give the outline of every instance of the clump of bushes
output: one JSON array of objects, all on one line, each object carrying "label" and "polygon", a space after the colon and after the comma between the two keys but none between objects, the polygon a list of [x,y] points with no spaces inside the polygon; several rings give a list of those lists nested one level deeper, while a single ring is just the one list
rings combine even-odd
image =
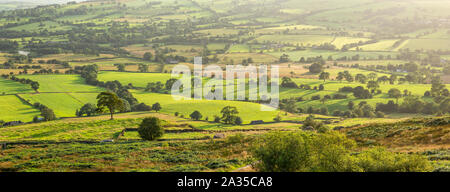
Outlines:
[{"label": "clump of bushes", "polygon": [[325,132],[327,129],[323,124],[322,122],[314,120],[314,116],[313,115],[309,115],[303,123],[302,129],[305,130],[313,130],[321,132]]},{"label": "clump of bushes", "polygon": [[369,149],[358,154],[353,154],[356,144],[353,140],[349,139],[343,134],[333,131],[322,133],[302,132],[273,132],[266,135],[252,150],[253,155],[259,162],[256,166],[260,171],[267,172],[380,172],[413,172],[432,171],[432,166],[425,156],[395,153],[387,151],[386,149],[379,147]]},{"label": "clump of bushes", "polygon": [[[51,121],[56,120],[56,116],[53,110],[42,104],[38,103],[34,103],[33,106],[35,108],[40,110],[42,116],[44,121]],[[36,116],[33,120],[33,122],[39,122],[39,118],[37,117]]]}]

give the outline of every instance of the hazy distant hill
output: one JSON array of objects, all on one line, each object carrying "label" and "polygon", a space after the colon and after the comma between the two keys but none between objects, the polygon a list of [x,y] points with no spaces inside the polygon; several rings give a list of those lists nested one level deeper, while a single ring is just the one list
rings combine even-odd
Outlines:
[{"label": "hazy distant hill", "polygon": [[0,5],[0,11],[7,10],[18,9],[22,9],[31,8],[39,5],[56,4],[62,4],[64,3],[76,1],[77,2],[86,1],[84,0],[5,0],[5,2],[1,2]]}]

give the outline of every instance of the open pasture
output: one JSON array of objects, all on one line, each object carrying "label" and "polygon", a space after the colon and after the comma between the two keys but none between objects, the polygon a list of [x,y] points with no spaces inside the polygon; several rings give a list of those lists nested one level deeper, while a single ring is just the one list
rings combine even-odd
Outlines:
[{"label": "open pasture", "polygon": [[36,32],[46,30],[53,32],[56,31],[65,31],[70,30],[73,28],[71,26],[58,24],[57,22],[49,21],[45,21],[43,22],[39,22],[28,24],[18,26],[14,27],[8,28],[8,30],[21,31],[32,31]]},{"label": "open pasture", "polygon": [[35,91],[33,90],[32,90],[30,85],[23,84],[14,81],[1,78],[0,79],[0,94],[8,94],[27,93],[32,93]]},{"label": "open pasture", "polygon": [[[400,39],[392,39],[388,40],[382,40],[375,43],[363,45],[358,47],[360,50],[365,51],[390,51],[394,49],[395,48],[394,45]],[[356,50],[356,46],[355,48],[349,49],[352,50]]]},{"label": "open pasture", "polygon": [[20,78],[30,79],[39,82],[40,85],[39,92],[100,92],[104,90],[101,88],[85,84],[84,79],[77,75],[64,75],[21,75],[17,77]]},{"label": "open pasture", "polygon": [[124,85],[128,85],[129,83],[134,84],[132,85],[136,87],[145,88],[146,87],[148,83],[154,82],[158,82],[158,81],[164,84],[165,84],[165,82],[171,78],[171,74],[167,73],[137,73],[117,72],[107,71],[103,71],[99,73],[98,78],[101,81],[112,81],[117,80],[123,84]]},{"label": "open pasture", "polygon": [[298,51],[274,52],[268,52],[266,53],[274,56],[278,58],[279,57],[284,54],[287,54],[292,61],[299,61],[301,57],[304,57],[305,59],[309,57],[316,57],[321,56],[325,59],[327,59],[330,55],[334,59],[338,59],[344,57],[350,58],[354,56],[359,55],[361,60],[368,59],[366,60],[371,60],[378,59],[380,55],[386,57],[390,55],[394,59],[397,54],[397,52],[384,52],[354,51],[340,52],[340,51],[318,50],[306,49],[308,50]]},{"label": "open pasture", "polygon": [[429,50],[450,50],[450,39],[409,39],[408,42],[401,47],[398,48],[404,49],[409,48],[407,49],[414,50],[422,50],[420,49]]},{"label": "open pasture", "polygon": [[96,97],[99,93],[42,93],[40,94],[20,94],[20,97],[32,104],[36,103],[40,103],[48,107],[53,110],[57,118],[66,117],[72,117],[76,116],[75,114],[76,110],[81,108],[84,104],[89,103],[96,104],[97,102]]},{"label": "open pasture", "polygon": [[335,37],[335,38],[331,43],[336,46],[337,49],[340,49],[345,45],[356,43],[363,43],[368,41],[371,40],[367,38],[363,38],[347,37]]},{"label": "open pasture", "polygon": [[[0,96],[0,120],[2,120],[6,122],[11,121],[19,121],[28,122],[32,121],[33,117],[38,115],[40,114],[39,110],[35,109],[31,106],[19,99],[17,96],[13,95],[8,95],[4,96]],[[1,140],[3,136],[1,133],[0,136],[0,140]]]},{"label": "open pasture", "polygon": [[176,100],[170,95],[166,94],[162,94],[139,92],[134,93],[136,98],[140,101],[150,105],[157,102],[161,104],[162,108],[162,112],[167,113],[173,114],[176,112],[178,112],[186,117],[196,110],[202,113],[204,118],[208,117],[210,120],[214,120],[214,116],[221,116],[220,111],[223,108],[227,106],[233,106],[237,107],[239,112],[239,116],[243,119],[244,123],[248,123],[254,120],[263,120],[269,122],[273,120],[279,112],[278,110],[272,111],[260,111],[263,109],[268,109],[268,108],[256,103],[242,102],[237,101],[207,100]]},{"label": "open pasture", "polygon": [[264,35],[257,38],[255,39],[259,42],[270,42],[286,44],[299,45],[303,45],[309,47],[313,46],[314,45],[318,45],[326,43],[330,43],[333,41],[333,37],[329,36],[317,35]]},{"label": "open pasture", "polygon": [[230,63],[231,60],[233,60],[234,64],[239,64],[245,59],[252,58],[255,64],[256,63],[270,63],[278,60],[279,59],[269,54],[253,53],[234,53],[232,54],[219,54],[218,57],[222,62],[223,63]]}]

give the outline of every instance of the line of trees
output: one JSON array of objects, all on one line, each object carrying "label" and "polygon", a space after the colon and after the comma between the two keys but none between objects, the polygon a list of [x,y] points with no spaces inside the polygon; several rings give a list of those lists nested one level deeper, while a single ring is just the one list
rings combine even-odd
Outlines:
[{"label": "line of trees", "polygon": [[3,74],[2,77],[6,79],[10,79],[14,81],[19,82],[23,84],[27,84],[30,85],[33,90],[37,92],[40,87],[40,86],[39,82],[28,79],[22,78],[17,78],[16,76],[12,75],[12,76],[5,74]]}]

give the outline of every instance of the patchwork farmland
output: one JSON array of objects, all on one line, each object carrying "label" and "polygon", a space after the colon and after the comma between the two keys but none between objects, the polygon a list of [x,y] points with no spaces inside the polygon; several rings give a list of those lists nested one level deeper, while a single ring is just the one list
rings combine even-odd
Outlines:
[{"label": "patchwork farmland", "polygon": [[[239,171],[296,172],[362,172],[383,171],[406,172],[449,171],[450,87],[450,3],[444,0],[377,1],[373,0],[325,0],[320,2],[309,0],[234,1],[230,0],[209,1],[203,0],[93,0],[55,4],[38,1],[38,6],[8,2],[0,4],[0,171],[37,172],[115,172],[208,172]],[[203,68],[216,67],[224,70],[230,66],[279,66],[279,78],[269,76],[269,82],[279,81],[279,105],[273,109],[260,95],[255,99],[250,97],[250,93],[258,93],[262,87],[250,88],[250,84],[261,79],[243,79],[221,80],[219,73],[192,74],[189,85],[201,84],[185,95],[197,96],[198,90],[202,91],[199,100],[172,95],[172,86],[180,82],[181,75],[171,75],[177,65],[193,70],[195,57],[202,57]],[[315,163],[299,165],[297,159],[279,162],[262,162],[279,157],[277,151],[287,154],[306,154],[304,149],[286,147],[293,142],[306,145],[317,142],[308,153],[307,158]],[[234,90],[234,94],[243,93],[243,99],[237,100],[205,99],[210,95],[222,92],[225,96],[229,88],[244,85],[244,90]],[[340,149],[338,154],[319,148]],[[209,83],[220,83],[227,85],[222,89]],[[324,159],[320,155],[340,160],[335,162]],[[392,164],[389,159],[398,159]]]}]

